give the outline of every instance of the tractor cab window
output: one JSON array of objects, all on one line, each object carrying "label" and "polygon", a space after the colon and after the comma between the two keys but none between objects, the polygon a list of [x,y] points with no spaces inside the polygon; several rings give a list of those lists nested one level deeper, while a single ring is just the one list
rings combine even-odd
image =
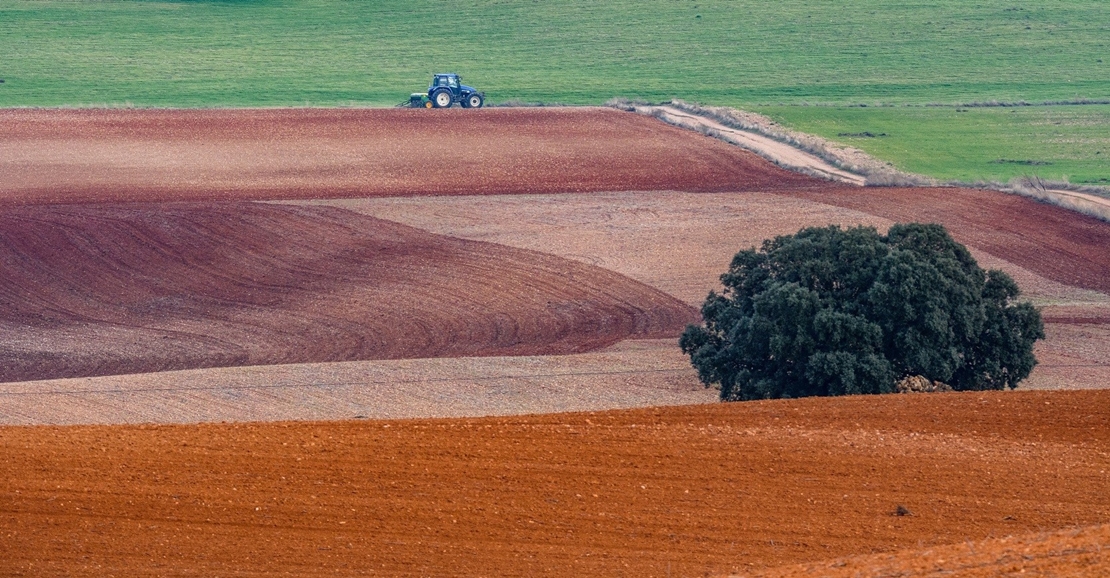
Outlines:
[{"label": "tractor cab window", "polygon": [[436,82],[437,86],[446,86],[448,81],[446,77],[437,77]]},{"label": "tractor cab window", "polygon": [[458,86],[458,81],[457,77],[448,77],[448,83],[450,87],[454,88]]}]

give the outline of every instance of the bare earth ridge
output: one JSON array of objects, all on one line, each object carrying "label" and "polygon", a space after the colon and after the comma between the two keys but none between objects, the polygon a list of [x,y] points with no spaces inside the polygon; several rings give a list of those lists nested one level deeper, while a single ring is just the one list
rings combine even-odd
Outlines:
[{"label": "bare earth ridge", "polygon": [[693,308],[661,292],[606,270],[536,252],[441,236],[341,209],[252,203],[10,206],[0,217],[3,308],[0,312],[0,381],[137,373],[189,368],[376,359],[575,353],[601,348],[629,337],[673,337],[698,316]]}]

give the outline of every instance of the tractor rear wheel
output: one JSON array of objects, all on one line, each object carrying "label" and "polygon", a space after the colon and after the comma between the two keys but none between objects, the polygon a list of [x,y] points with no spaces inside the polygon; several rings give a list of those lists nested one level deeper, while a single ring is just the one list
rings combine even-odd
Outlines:
[{"label": "tractor rear wheel", "polygon": [[436,108],[449,108],[452,104],[452,96],[449,90],[442,89],[433,93],[432,101]]},{"label": "tractor rear wheel", "polygon": [[483,104],[483,99],[481,95],[477,94],[471,94],[466,98],[465,103],[469,108],[481,108]]}]

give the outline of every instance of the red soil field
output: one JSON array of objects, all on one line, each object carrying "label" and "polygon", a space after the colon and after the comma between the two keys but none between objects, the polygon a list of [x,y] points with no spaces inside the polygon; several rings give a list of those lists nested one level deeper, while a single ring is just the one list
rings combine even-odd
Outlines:
[{"label": "red soil field", "polygon": [[141,576],[165,575],[414,576],[526,576],[530,575],[679,576],[737,573],[868,553],[886,553],[1104,523],[1110,514],[1110,390],[928,394],[791,400],[504,418],[359,422],[0,428],[0,575]]},{"label": "red soil field", "polygon": [[1075,528],[1049,533],[1043,532],[904,551],[891,554],[874,554],[812,564],[793,565],[744,575],[753,578],[780,578],[820,576],[824,578],[854,578],[865,576],[908,578],[950,576],[965,578],[996,578],[1002,576],[1083,576],[1098,577],[1110,575],[1110,552],[1104,551],[1110,543],[1110,524],[1088,527]]},{"label": "red soil field", "polygon": [[[302,211],[248,205],[95,205],[115,199],[409,194],[420,191],[448,194],[637,188],[704,190],[753,187],[894,219],[944,222],[958,239],[1060,283],[1104,291],[1110,288],[1110,226],[1088,217],[1012,195],[963,189],[844,188],[784,172],[743,150],[637,115],[606,109],[534,109],[460,111],[288,110],[180,111],[0,110],[7,129],[0,137],[0,163],[9,177],[0,182],[0,197],[13,204],[0,221],[5,271],[13,271],[0,288],[9,295],[0,311],[4,381],[233,365],[381,358],[574,352],[605,346],[625,336],[674,335],[694,313],[669,310],[664,326],[640,326],[629,317],[638,306],[625,307],[622,320],[554,336],[564,329],[538,297],[524,305],[512,283],[526,283],[527,270],[516,270],[513,282],[496,287],[508,272],[491,270],[505,249],[481,244],[490,257],[456,293],[423,288],[423,301],[410,295],[391,304],[393,317],[382,316],[384,290],[394,299],[405,290],[366,285],[368,268],[392,266],[330,258],[364,242],[349,229],[370,231],[378,243],[397,225],[332,210],[324,223]],[[677,262],[663,232],[649,245],[637,244],[635,261],[650,269],[656,254],[672,269]],[[1045,312],[1049,322],[1088,322],[1104,313],[1052,307]],[[507,293],[461,312],[453,301],[479,288]],[[597,299],[614,305],[630,281],[612,276],[614,286]],[[579,282],[564,273],[569,265],[547,255],[560,285]],[[82,206],[18,205],[66,198],[87,200]],[[470,146],[433,148],[445,138],[466,140]],[[592,300],[595,287],[577,287],[574,299]],[[658,271],[655,279],[680,278],[684,271]],[[394,239],[406,243],[423,233],[408,230]],[[426,257],[462,275],[438,253]],[[584,312],[568,323],[593,323]],[[402,309],[426,307],[414,318]],[[411,270],[406,282],[425,283]],[[502,304],[514,312],[497,318]]]},{"label": "red soil field", "polygon": [[[1107,523],[1110,510],[1110,390],[966,393],[796,400],[498,418],[145,426],[0,427],[0,575],[547,575],[680,576],[766,572],[797,564],[917,571],[917,557],[935,563],[931,549],[972,542],[996,553],[996,538]],[[258,111],[0,111],[0,239],[0,369],[15,379],[232,365],[404,357],[545,354],[590,351],[629,337],[673,337],[695,314],[688,304],[616,273],[540,252],[442,236],[337,208],[252,204],[245,200],[585,191],[768,191],[890,219],[941,222],[965,243],[1061,284],[1110,291],[1110,224],[1002,193],[956,189],[849,189],[785,172],[741,150],[643,117],[601,108],[467,111],[264,110]],[[1105,333],[1106,309],[1067,300],[1049,311],[1056,331],[1094,360],[1106,346],[1088,347]],[[1089,542],[1104,543],[1098,529],[1053,541],[1074,554],[1047,571],[1100,568],[1101,561],[1082,558]],[[857,558],[870,552],[903,556],[893,561]],[[243,397],[228,389],[221,403],[241,403]],[[615,386],[611,378],[599,377],[589,387]]]},{"label": "red soil field", "polygon": [[785,171],[744,150],[640,115],[602,108],[464,110],[342,109],[198,110],[1,110],[0,203],[87,202],[147,200],[336,198],[436,194],[453,195],[648,190],[780,192],[898,220],[945,223],[959,240],[1054,280],[1079,287],[1110,292],[1110,226],[1093,218],[1017,196],[990,191],[953,188],[864,188],[836,185]]},{"label": "red soil field", "polygon": [[838,206],[853,209],[901,222],[929,222],[943,224],[957,240],[1021,266],[1054,281],[1068,285],[1110,293],[1110,224],[1076,212],[1023,197],[986,190],[941,187],[904,189],[867,187],[863,188],[830,187],[818,192],[799,191],[786,194]]},{"label": "red soil field", "polygon": [[147,372],[188,368],[342,360],[573,353],[597,349],[629,337],[672,337],[698,316],[693,308],[661,292],[610,271],[540,253],[438,235],[340,209],[251,203],[9,206],[0,216],[0,353],[0,381]]},{"label": "red soil field", "polygon": [[777,190],[818,185],[820,181],[783,170],[746,151],[645,117],[605,108],[547,109],[418,110],[384,109],[158,110],[0,110],[0,203],[19,203],[154,200],[215,200],[325,198],[434,194],[526,193],[627,190]]}]

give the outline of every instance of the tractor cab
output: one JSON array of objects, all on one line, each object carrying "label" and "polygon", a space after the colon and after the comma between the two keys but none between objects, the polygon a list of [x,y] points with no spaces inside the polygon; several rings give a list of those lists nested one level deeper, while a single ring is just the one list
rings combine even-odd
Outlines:
[{"label": "tractor cab", "polygon": [[461,83],[461,78],[456,74],[436,74],[433,78],[432,84],[429,88],[429,92],[432,92],[436,88],[444,87],[450,89],[454,92],[457,91]]}]

